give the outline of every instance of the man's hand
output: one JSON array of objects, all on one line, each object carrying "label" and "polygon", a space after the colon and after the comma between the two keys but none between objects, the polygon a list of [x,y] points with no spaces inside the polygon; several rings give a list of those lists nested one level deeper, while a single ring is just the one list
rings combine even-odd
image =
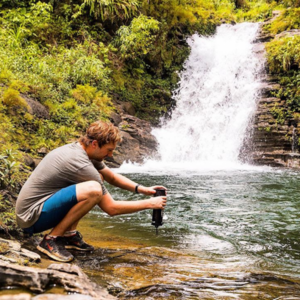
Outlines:
[{"label": "man's hand", "polygon": [[164,209],[167,203],[167,197],[165,196],[157,196],[159,197],[154,197],[149,199],[149,200],[151,207],[149,208],[158,209]]},{"label": "man's hand", "polygon": [[154,195],[156,191],[156,189],[164,189],[166,192],[167,195],[167,189],[163,186],[159,186],[145,187],[140,185],[139,187],[138,185],[138,193],[140,193],[146,195]]}]

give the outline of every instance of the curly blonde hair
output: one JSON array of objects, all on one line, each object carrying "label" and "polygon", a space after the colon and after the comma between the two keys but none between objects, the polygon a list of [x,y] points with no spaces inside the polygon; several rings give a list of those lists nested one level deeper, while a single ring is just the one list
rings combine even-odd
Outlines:
[{"label": "curly blonde hair", "polygon": [[86,134],[80,137],[79,142],[80,142],[86,146],[88,146],[93,140],[97,141],[100,148],[104,145],[112,142],[115,143],[120,142],[122,139],[118,128],[113,125],[112,123],[108,123],[101,121],[96,121],[89,126],[86,131]]}]

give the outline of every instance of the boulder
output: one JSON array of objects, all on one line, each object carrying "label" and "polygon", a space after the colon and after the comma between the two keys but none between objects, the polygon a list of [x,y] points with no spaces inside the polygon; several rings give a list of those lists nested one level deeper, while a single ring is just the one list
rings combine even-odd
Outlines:
[{"label": "boulder", "polygon": [[[35,293],[43,293],[51,285],[57,285],[64,288],[65,291],[69,293],[77,293],[101,300],[117,299],[116,298],[108,294],[107,290],[100,287],[89,280],[79,267],[71,264],[52,264],[46,269],[23,266],[12,264],[6,262],[0,261],[0,287],[19,287],[27,289]],[[36,299],[53,299],[51,298],[40,297]],[[79,299],[90,299],[85,297]]]},{"label": "boulder", "polygon": [[124,104],[116,104],[117,112],[111,113],[110,119],[119,129],[122,137],[122,141],[118,145],[116,149],[112,158],[106,158],[106,164],[110,167],[118,167],[124,162],[129,162],[142,163],[146,158],[151,157],[156,154],[157,146],[157,141],[155,137],[151,134],[152,128],[150,122],[140,119],[130,114],[127,114],[124,108]]},{"label": "boulder", "polygon": [[124,102],[122,105],[122,107],[125,112],[126,113],[133,116],[136,114],[136,111],[132,103],[130,102]]},{"label": "boulder", "polygon": [[30,113],[39,118],[46,119],[50,119],[50,117],[48,109],[39,102],[33,99],[26,95],[22,94],[22,98],[26,101],[30,108]]},{"label": "boulder", "polygon": [[29,262],[33,262],[35,263],[40,261],[41,259],[40,255],[34,252],[28,250],[22,247],[20,243],[17,241],[8,240],[0,238],[0,260],[11,263],[26,264]]}]

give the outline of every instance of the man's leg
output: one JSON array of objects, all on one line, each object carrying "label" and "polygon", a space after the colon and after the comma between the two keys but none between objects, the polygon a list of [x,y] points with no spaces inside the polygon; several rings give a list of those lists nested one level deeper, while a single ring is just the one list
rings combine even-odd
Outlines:
[{"label": "man's leg", "polygon": [[61,220],[59,224],[53,228],[50,234],[54,236],[63,236],[66,231],[71,230],[75,230],[78,223],[80,219],[88,213],[95,205],[99,204],[102,198],[102,190],[101,186],[97,181],[93,181],[86,182],[80,183],[76,185],[76,195],[78,203],[72,207],[65,217]]},{"label": "man's leg", "polygon": [[[42,217],[37,223],[43,226],[55,212],[64,208],[59,208],[60,202],[69,202],[65,199],[70,199],[72,207],[69,210],[52,230],[50,234],[45,236],[43,240],[37,248],[42,252],[46,254],[50,257],[58,261],[67,262],[73,259],[73,256],[64,248],[90,251],[94,248],[83,241],[82,237],[78,231],[76,231],[76,227],[80,219],[87,213],[97,204],[99,204],[102,198],[102,189],[100,184],[95,181],[90,181],[75,185],[75,190],[70,187],[62,190],[50,198],[47,204],[45,203],[46,208]],[[65,231],[69,232],[68,237],[64,237]],[[74,196],[76,190],[76,200],[74,204]]]}]

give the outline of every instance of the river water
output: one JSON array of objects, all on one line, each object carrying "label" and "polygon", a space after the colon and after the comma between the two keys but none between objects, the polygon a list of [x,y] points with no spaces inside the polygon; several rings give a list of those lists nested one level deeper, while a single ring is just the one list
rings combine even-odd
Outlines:
[{"label": "river water", "polygon": [[[113,257],[124,257],[120,260],[109,259],[105,256],[101,258],[99,265],[94,266],[90,261],[82,267],[92,270],[92,276],[101,282],[107,280],[113,285],[117,283],[123,290],[132,291],[123,298],[136,299],[300,299],[300,252],[299,229],[300,219],[299,172],[262,168],[245,169],[174,173],[166,175],[161,172],[122,173],[130,178],[145,185],[160,183],[168,188],[168,204],[165,210],[165,220],[156,237],[154,228],[151,224],[151,212],[145,211],[135,214],[110,218],[97,208],[88,215],[86,221],[93,230],[92,241],[103,239],[106,243],[98,247],[111,247],[107,241],[108,237],[113,241]],[[115,189],[109,189],[116,199],[141,199],[141,197]],[[128,248],[134,251],[134,258],[124,256]],[[142,261],[136,257],[144,257],[146,261]],[[164,254],[159,253],[159,249],[164,249]],[[109,277],[103,279],[103,272]],[[153,263],[153,256],[157,257]]]},{"label": "river water", "polygon": [[[89,213],[82,228],[86,237],[100,247],[93,259],[81,258],[81,264],[94,280],[109,285],[119,298],[146,299],[300,299],[300,245],[299,236],[300,214],[300,175],[298,171],[246,165],[241,162],[239,156],[243,143],[247,137],[247,128],[255,110],[259,93],[260,78],[263,71],[264,61],[259,61],[253,52],[253,42],[258,30],[258,25],[245,23],[233,26],[223,25],[219,27],[215,36],[208,38],[195,35],[188,39],[191,53],[180,76],[180,84],[173,94],[177,104],[170,119],[162,121],[162,127],[152,130],[159,143],[158,157],[146,160],[142,166],[128,163],[114,170],[145,186],[161,184],[168,188],[168,204],[165,210],[164,223],[157,236],[151,222],[151,212],[145,211],[134,214],[110,218],[97,208]],[[107,187],[115,199],[142,199],[143,197],[115,188]]]}]

